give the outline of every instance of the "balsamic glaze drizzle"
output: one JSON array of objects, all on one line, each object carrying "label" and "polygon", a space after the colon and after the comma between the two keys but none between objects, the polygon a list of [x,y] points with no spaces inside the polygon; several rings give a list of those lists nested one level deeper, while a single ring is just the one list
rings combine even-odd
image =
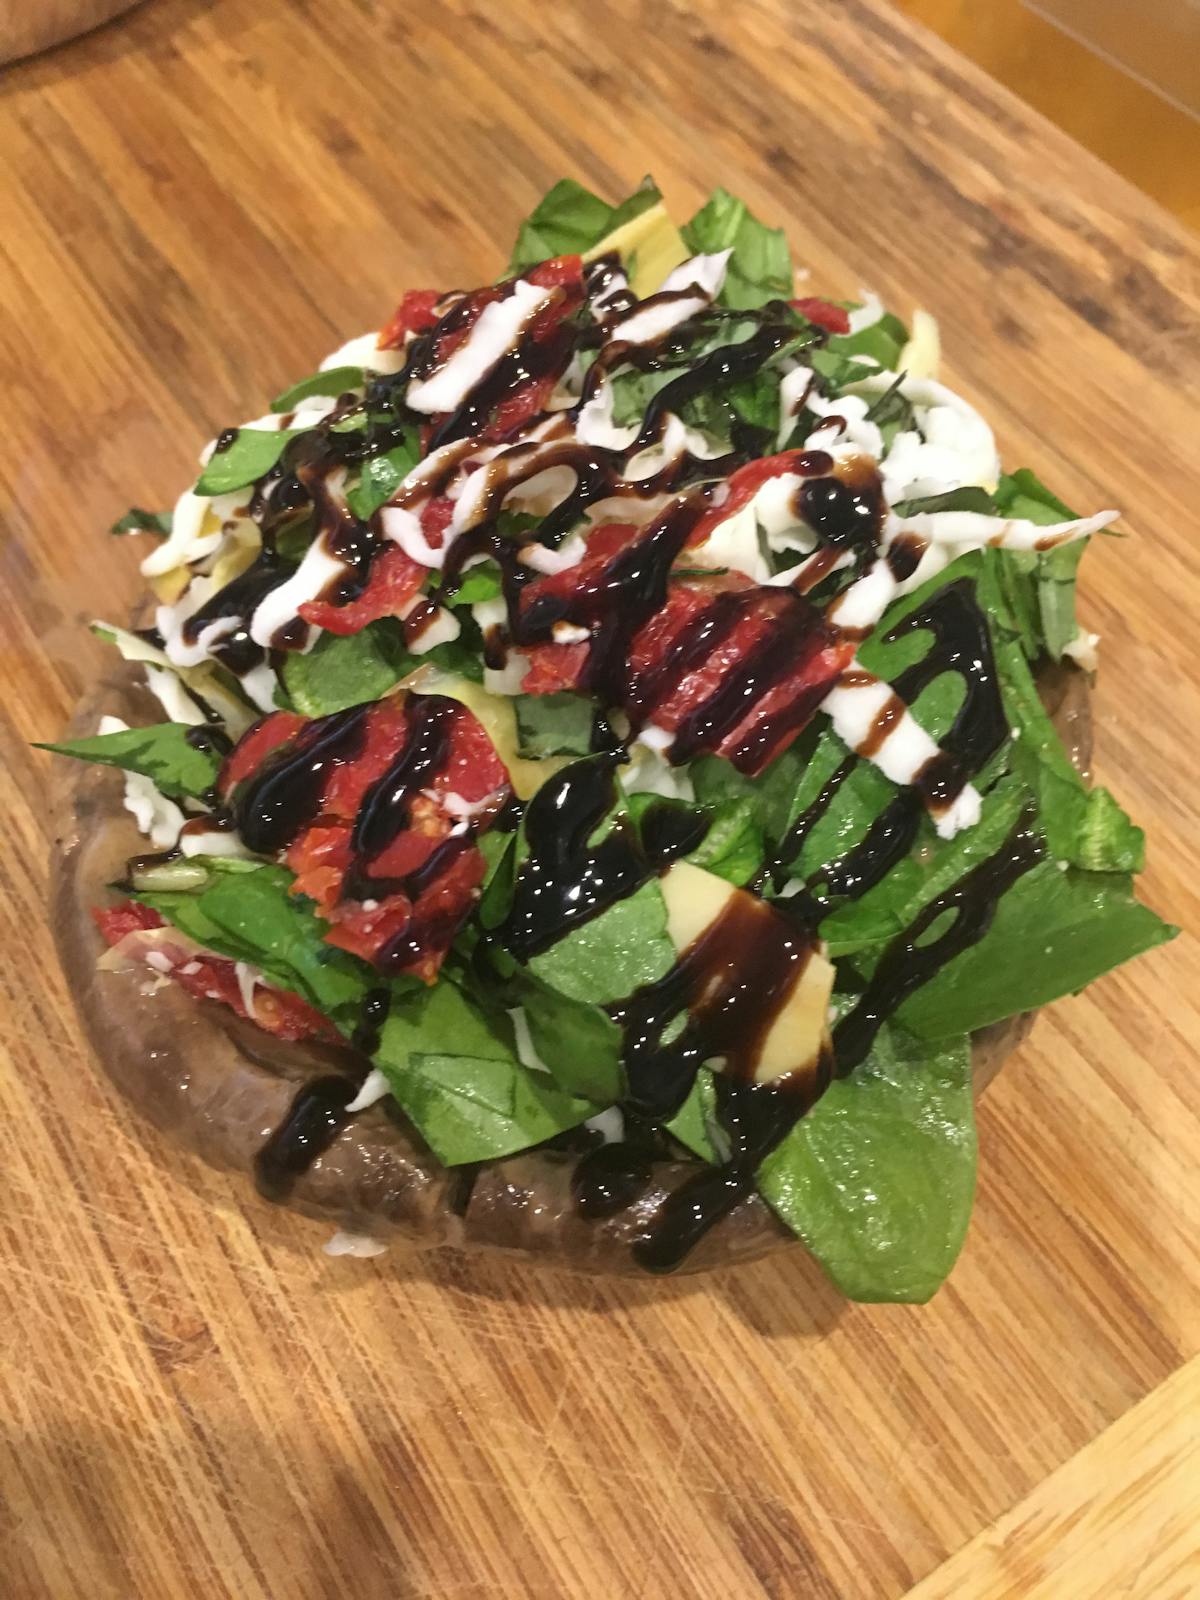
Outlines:
[{"label": "balsamic glaze drizzle", "polygon": [[308,722],[292,740],[267,757],[262,766],[235,790],[231,808],[237,829],[250,851],[272,857],[285,850],[316,816],[331,765],[354,760],[361,748],[369,705],[360,705]]},{"label": "balsamic glaze drizzle", "polygon": [[[1046,849],[1035,831],[1033,810],[1023,813],[1000,850],[973,868],[959,882],[930,902],[906,931],[887,948],[860,1000],[833,1032],[838,1074],[845,1076],[865,1058],[881,1025],[903,1002],[954,958],[982,938],[991,924],[999,899],[1015,882],[1044,858]],[[953,918],[935,938],[921,943],[924,935],[948,912]]]},{"label": "balsamic glaze drizzle", "polygon": [[544,783],[525,807],[524,824],[528,854],[516,881],[511,909],[499,938],[518,959],[524,960],[548,948],[570,931],[636,891],[652,872],[635,833],[621,817],[595,845],[589,841],[616,803],[615,758],[601,756],[570,764]]},{"label": "balsamic glaze drizzle", "polygon": [[258,1192],[270,1201],[285,1201],[296,1183],[313,1162],[326,1153],[338,1135],[351,1119],[346,1107],[354,1098],[361,1084],[350,1077],[337,1074],[327,1074],[308,1080],[296,1093],[283,1120],[256,1153],[254,1167]]}]

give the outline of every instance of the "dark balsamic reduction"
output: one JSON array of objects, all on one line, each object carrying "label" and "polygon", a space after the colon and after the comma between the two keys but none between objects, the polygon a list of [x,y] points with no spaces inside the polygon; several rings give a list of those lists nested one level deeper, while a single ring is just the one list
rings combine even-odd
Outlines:
[{"label": "dark balsamic reduction", "polygon": [[963,578],[936,593],[925,605],[911,612],[891,629],[885,637],[889,642],[916,631],[932,632],[934,643],[926,656],[894,679],[894,692],[910,705],[927,685],[946,670],[959,673],[967,692],[950,730],[941,740],[941,752],[929,762],[916,779],[916,788],[933,809],[946,807],[963,788],[971,774],[979,771],[1007,740],[1009,731],[987,622],[974,597],[971,581]]},{"label": "dark balsamic reduction", "polygon": [[404,742],[384,774],[367,790],[360,804],[351,836],[351,846],[356,865],[364,865],[387,848],[408,825],[412,795],[428,785],[446,763],[453,726],[462,709],[460,703],[443,696],[410,694],[407,703],[408,715]]},{"label": "dark balsamic reduction", "polygon": [[[990,927],[999,899],[1018,879],[1045,858],[1044,844],[1033,831],[1034,815],[1031,810],[1023,814],[1000,850],[967,873],[962,880],[928,903],[906,932],[888,946],[860,1000],[833,1032],[838,1074],[845,1076],[866,1057],[881,1025],[905,1000],[959,954],[980,940]],[[923,935],[948,912],[953,918],[936,938],[922,944]]]},{"label": "dark balsamic reduction", "polygon": [[511,909],[500,935],[501,942],[521,961],[548,948],[569,932],[635,891],[652,874],[637,836],[622,817],[597,844],[589,839],[615,804],[614,759],[594,756],[565,768],[545,782],[525,807],[524,824],[528,856],[517,877]]},{"label": "dark balsamic reduction", "polygon": [[[738,892],[662,978],[607,1009],[624,1032],[622,1056],[628,1078],[630,1103],[639,1114],[664,1120],[675,1112],[685,1099],[700,1066],[707,1060],[724,1057],[724,1073],[744,1081],[752,1081],[766,1038],[815,949],[815,936],[790,922],[766,902]],[[671,1026],[686,1015],[682,1028]]]},{"label": "dark balsamic reduction", "polygon": [[666,1274],[679,1266],[704,1235],[754,1192],[757,1168],[824,1091],[831,1077],[832,1060],[823,1055],[808,1074],[792,1074],[768,1084],[736,1081],[722,1073],[714,1074],[717,1120],[728,1140],[730,1153],[726,1163],[697,1172],[666,1197],[646,1235],[633,1244],[633,1255],[638,1264],[648,1271]]},{"label": "dark balsamic reduction", "polygon": [[[744,657],[735,672],[728,673],[707,698],[698,704],[677,726],[671,756],[675,763],[685,762],[702,753],[723,747],[742,728],[741,738],[724,750],[728,760],[738,769],[752,774],[762,769],[775,749],[808,721],[830,686],[822,674],[813,674],[807,686],[798,684],[785,696],[775,694],[788,680],[794,679],[808,658],[835,640],[819,612],[796,593],[783,588],[767,602],[759,595],[759,605],[769,604],[774,610],[772,625]],[[764,713],[764,709],[774,696],[774,709]]]},{"label": "dark balsamic reduction", "polygon": [[878,541],[886,507],[880,477],[873,463],[864,457],[851,460],[833,474],[802,483],[797,494],[797,511],[826,545],[841,553],[850,548],[874,549]]},{"label": "dark balsamic reduction", "polygon": [[702,394],[717,392],[742,379],[753,376],[785,345],[796,340],[799,330],[792,322],[766,322],[745,341],[720,347],[699,359],[666,384],[648,402],[635,448],[644,448],[656,439],[663,420],[668,413],[676,413],[691,400]]},{"label": "dark balsamic reduction", "polygon": [[543,309],[528,321],[516,345],[468,393],[463,402],[436,427],[429,440],[429,452],[463,438],[477,436],[498,406],[521,385],[561,375],[570,360],[574,342],[572,330],[565,324],[536,336],[533,330]]},{"label": "dark balsamic reduction", "polygon": [[369,1057],[378,1051],[382,1030],[389,1014],[391,1002],[391,992],[387,987],[379,986],[368,991],[362,1002],[357,1023],[351,1041],[354,1049]]},{"label": "dark balsamic reduction", "polygon": [[469,1163],[449,1170],[447,1179],[446,1204],[451,1213],[460,1217],[465,1217],[469,1208],[475,1187],[482,1168],[481,1163]]},{"label": "dark balsamic reduction", "polygon": [[265,659],[266,651],[249,636],[248,624],[256,608],[267,595],[291,576],[296,569],[294,564],[282,561],[272,550],[264,548],[249,567],[210,597],[182,626],[182,637],[190,644],[195,644],[204,629],[213,623],[228,618],[236,619],[238,626],[212,644],[208,652],[238,677],[242,677]]},{"label": "dark balsamic reduction", "polygon": [[232,811],[238,832],[252,852],[272,857],[287,848],[316,815],[331,765],[354,760],[361,748],[369,706],[364,704],[307,723],[292,740],[268,756],[260,768],[240,785],[233,796]]},{"label": "dark balsamic reduction", "polygon": [[598,302],[603,302],[600,313],[606,321],[638,305],[637,298],[629,287],[618,255],[615,251],[596,258],[585,271],[585,293],[587,300],[594,305]]},{"label": "dark balsamic reduction", "polygon": [[640,818],[639,827],[643,851],[655,870],[660,870],[698,848],[708,833],[710,822],[703,812],[687,803],[663,798],[652,802]]},{"label": "dark balsamic reduction", "polygon": [[233,749],[233,741],[223,728],[201,724],[189,728],[184,736],[184,742],[197,751],[208,752],[223,758]]},{"label": "dark balsamic reduction", "polygon": [[281,1202],[287,1199],[295,1184],[312,1163],[325,1153],[351,1118],[346,1108],[356,1095],[361,1083],[343,1075],[329,1074],[309,1080],[297,1092],[284,1119],[260,1148],[253,1161],[258,1191],[269,1200]]},{"label": "dark balsamic reduction", "polygon": [[826,781],[815,798],[795,820],[781,841],[774,856],[765,862],[747,887],[753,892],[760,895],[770,884],[777,889],[782,886],[785,868],[798,857],[810,834],[828,810],[836,794],[857,764],[857,758],[852,754],[844,759]]}]

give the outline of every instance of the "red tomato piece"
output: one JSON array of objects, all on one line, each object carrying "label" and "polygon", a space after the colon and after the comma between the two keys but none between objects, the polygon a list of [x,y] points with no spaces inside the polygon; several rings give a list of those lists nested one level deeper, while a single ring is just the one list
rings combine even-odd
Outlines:
[{"label": "red tomato piece", "polygon": [[404,294],[394,314],[379,335],[377,343],[379,349],[386,350],[402,348],[409,334],[423,332],[434,326],[438,319],[435,308],[441,298],[440,292],[432,290],[410,290]]},{"label": "red tomato piece", "polygon": [[368,790],[385,772],[404,744],[408,721],[405,695],[393,695],[376,702],[368,710],[362,742],[353,759],[332,764],[325,786],[316,820],[352,822]]},{"label": "red tomato piece", "polygon": [[450,944],[473,907],[486,867],[481,853],[473,847],[459,853],[413,903],[401,896],[393,896],[371,909],[348,902],[340,908],[326,941],[380,966],[390,973],[407,972],[429,983],[434,980]]},{"label": "red tomato piece", "polygon": [[226,798],[236,785],[261,767],[267,756],[291,739],[306,724],[306,719],[296,713],[279,711],[267,715],[251,726],[223,762],[218,779],[218,792]]},{"label": "red tomato piece", "polygon": [[[355,862],[352,846],[354,820],[368,793],[404,747],[409,715],[405,700],[394,696],[370,708],[362,748],[354,760],[332,768],[316,820],[291,844],[284,859],[296,876],[291,891],[310,897],[330,926],[326,941],[372,962],[387,958],[387,970],[415,972],[431,982],[451,941],[471,909],[486,863],[472,843],[455,852],[420,891],[416,901],[388,886],[424,868],[460,821],[458,801],[471,805],[508,790],[508,775],[483,727],[465,706],[455,709],[444,760],[408,805],[407,825],[370,860]],[[355,868],[355,900],[345,897],[346,877]],[[401,939],[405,950],[394,957],[387,953]],[[379,882],[378,896],[371,893],[372,882]],[[449,807],[442,798],[456,797]]]},{"label": "red tomato piece", "polygon": [[454,514],[454,502],[445,496],[435,496],[426,502],[420,513],[421,530],[428,544],[434,548],[441,548]]},{"label": "red tomato piece", "polygon": [[[252,993],[252,1011],[247,1009],[234,963],[223,957],[186,951],[183,959],[175,962],[168,976],[193,997],[218,1001],[286,1042],[310,1038],[338,1039],[338,1032],[324,1016],[299,997],[287,991],[256,985]],[[168,926],[158,912],[138,902],[126,901],[116,906],[93,909],[92,915],[108,945],[116,945],[131,932]]]},{"label": "red tomato piece", "polygon": [[338,902],[344,877],[352,858],[350,843],[352,829],[349,823],[321,823],[306,829],[289,848],[285,857],[286,864],[296,875],[290,892],[304,895],[312,900],[326,916]]},{"label": "red tomato piece", "polygon": [[102,936],[111,948],[132,932],[165,926],[165,920],[159,912],[139,902],[127,900],[114,906],[92,908],[91,915]]},{"label": "red tomato piece", "polygon": [[499,403],[481,437],[488,442],[499,442],[518,430],[543,412],[557,384],[560,373],[552,372],[538,378],[529,380]]},{"label": "red tomato piece", "polygon": [[576,254],[549,258],[533,266],[522,276],[537,286],[546,288],[555,287],[578,288],[582,291],[583,279],[583,268],[582,257]]},{"label": "red tomato piece", "polygon": [[[751,776],[762,770],[800,731],[853,655],[854,646],[839,639],[817,609],[790,590],[758,586],[732,575],[702,588],[688,583],[674,586],[664,610],[636,636],[630,662],[631,701],[640,716],[677,735],[683,758],[715,752]],[[689,641],[697,647],[689,656]]]},{"label": "red tomato piece", "polygon": [[308,601],[299,606],[299,615],[304,621],[337,635],[353,634],[382,617],[403,615],[419,592],[428,574],[428,570],[410,558],[399,545],[389,543],[372,561],[367,584],[359,596],[343,604],[325,600]]},{"label": "red tomato piece", "polygon": [[834,334],[846,335],[851,331],[848,313],[844,308],[818,297],[808,297],[789,300],[789,305],[808,321]]},{"label": "red tomato piece", "polygon": [[530,665],[521,684],[521,693],[535,695],[550,694],[577,688],[586,669],[591,647],[586,643],[572,644],[553,644],[533,647],[528,653]]}]

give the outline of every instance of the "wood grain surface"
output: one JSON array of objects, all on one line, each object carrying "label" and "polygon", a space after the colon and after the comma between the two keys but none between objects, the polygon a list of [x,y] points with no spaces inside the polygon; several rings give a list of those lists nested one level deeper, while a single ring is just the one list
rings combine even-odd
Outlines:
[{"label": "wood grain surface", "polygon": [[994,417],[1004,446],[1080,507],[1124,506],[1130,539],[1101,541],[1085,562],[1085,620],[1105,636],[1098,702],[1099,774],[1152,833],[1146,897],[1186,927],[1198,926],[1196,411],[1200,398],[1200,246],[1139,194],[881,3],[426,5],[379,0],[154,0],[100,33],[6,73],[0,92],[0,371],[7,405],[0,435],[4,848],[0,855],[5,1135],[0,1212],[0,1592],[17,1600],[317,1600],[457,1600],[903,1596],[1132,1596],[1176,1600],[1198,1593],[1196,1444],[1200,973],[1187,936],[1052,1010],[985,1101],[977,1217],[956,1275],[928,1308],[844,1306],[801,1253],[687,1284],[590,1281],[452,1253],[331,1261],[319,1231],[175,1153],[114,1098],[80,1041],[44,923],[45,759],[26,744],[57,732],[96,660],[82,620],[124,614],[137,592],[134,549],[102,531],[131,502],[165,506],[192,473],[196,448],[349,335],[380,322],[405,286],[478,281],[496,272],[517,219],[562,171],[618,194],[651,167],[681,210],[719,180],[786,225],[818,288],[866,286],[940,316],[953,378]]}]

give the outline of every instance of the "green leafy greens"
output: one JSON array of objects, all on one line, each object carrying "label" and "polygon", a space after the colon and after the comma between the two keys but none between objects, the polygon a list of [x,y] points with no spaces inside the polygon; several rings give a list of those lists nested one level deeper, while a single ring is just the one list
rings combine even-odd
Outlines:
[{"label": "green leafy greens", "polygon": [[574,180],[564,179],[554,185],[520,228],[509,266],[510,273],[519,273],[543,260],[561,255],[585,253],[607,235],[661,201],[661,193],[649,178],[620,205],[612,206]]},{"label": "green leafy greens", "polygon": [[[1060,660],[1079,636],[1074,597],[1083,541],[1044,552],[989,548],[961,558],[893,606],[857,650],[862,667],[893,683],[932,649],[929,631],[888,632],[953,583],[968,586],[985,616],[1009,736],[975,776],[980,820],[950,838],[870,760],[857,760],[821,714],[753,780],[713,755],[667,777],[639,750],[618,770],[613,802],[588,839],[557,839],[561,852],[592,853],[614,830],[635,856],[627,893],[522,960],[506,944],[529,881],[531,764],[593,763],[596,785],[612,781],[611,757],[592,755],[598,708],[587,693],[516,694],[496,714],[497,740],[528,804],[519,828],[481,832],[471,862],[477,905],[457,932],[435,984],[389,977],[328,942],[329,926],[283,866],[256,859],[190,857],[133,866],[128,892],[215,955],[249,964],[353,1037],[367,993],[385,986],[390,1006],[374,1056],[397,1104],[445,1166],[491,1161],[555,1138],[626,1099],[625,1037],[609,1011],[677,966],[678,905],[649,866],[662,839],[677,840],[685,862],[735,886],[758,885],[780,912],[811,909],[836,974],[832,1015],[845,1015],[920,919],[1022,828],[1035,837],[1038,859],[1003,893],[978,937],[900,1003],[857,1068],[837,1080],[759,1167],[760,1193],[851,1298],[923,1302],[938,1288],[962,1245],[974,1189],[972,1034],[1066,994],[1175,932],[1133,896],[1145,839],[1109,791],[1082,782],[1038,694],[1047,662]],[[794,308],[794,270],[784,233],[759,221],[740,199],[718,188],[680,231],[691,253],[730,252],[719,304],[671,332],[652,364],[627,360],[609,373],[614,425],[638,426],[661,389],[713,357],[676,409],[683,424],[704,434],[714,461],[728,447],[765,456],[807,441],[817,412],[781,413],[781,373],[796,364],[811,366],[827,399],[871,378],[869,414],[888,447],[921,416],[902,375],[909,330],[888,312],[853,333],[826,335]],[[482,684],[484,643],[473,608],[502,598],[505,584],[493,541],[450,579],[458,639],[415,655],[398,617],[382,617],[351,633],[320,632],[310,650],[273,653],[276,703],[313,719],[382,698],[426,662]],[[421,433],[400,392],[362,366],[347,365],[302,377],[272,402],[280,420],[310,398],[370,393],[343,418],[314,425],[346,448],[345,499],[354,518],[369,521],[422,458]],[[550,257],[586,253],[640,216],[621,246],[636,289],[639,251],[647,276],[679,253],[650,178],[617,206],[564,178],[522,224],[508,270],[519,273]],[[176,800],[210,798],[220,761],[181,724],[167,723],[43,747],[143,775]],[[964,513],[1051,525],[1074,515],[1029,469],[996,482],[913,495],[890,508],[901,519]],[[202,497],[235,493],[269,475],[301,429],[240,428],[225,435],[195,487]],[[731,1156],[711,1060],[665,1129],[677,1143],[712,1164]],[[242,734],[256,715],[224,666],[176,669],[158,644],[108,629],[129,658],[172,669]],[[872,887],[854,881],[845,864],[870,833],[901,816],[912,845]],[[949,669],[928,681],[909,709],[933,740],[943,741],[965,699],[963,678]],[[303,502],[272,529],[280,570],[295,571],[313,538],[321,510]],[[494,532],[518,546],[537,541],[540,516],[502,510]],[[760,334],[765,305],[780,348],[762,363],[723,354]],[[111,531],[170,535],[172,518],[133,508]],[[844,767],[837,789],[798,845],[791,830]],[[864,567],[828,576],[809,599],[819,607]],[[717,578],[700,556],[674,574]],[[922,937],[935,939],[955,913],[948,909]],[[463,693],[486,727],[493,708]],[[596,351],[584,340],[574,377]],[[584,307],[565,326],[592,325]]]},{"label": "green leafy greens", "polygon": [[218,450],[211,456],[196,485],[195,493],[202,496],[217,496],[254,484],[274,467],[290,440],[307,429],[270,430],[261,428],[241,428],[233,431],[234,437],[226,448]]},{"label": "green leafy greens", "polygon": [[202,797],[216,781],[219,762],[212,750],[197,747],[188,741],[189,728],[183,724],[168,722],[163,724],[126,729],[65,742],[40,744],[39,748],[140,774],[152,780],[163,793],[175,797]]},{"label": "green leafy greens", "polygon": [[752,215],[743,201],[718,187],[703,206],[681,229],[685,242],[694,253],[709,253],[732,249],[720,302],[734,309],[755,308],[774,298],[788,299],[793,294],[793,270],[785,233],[780,229],[769,229]]}]

